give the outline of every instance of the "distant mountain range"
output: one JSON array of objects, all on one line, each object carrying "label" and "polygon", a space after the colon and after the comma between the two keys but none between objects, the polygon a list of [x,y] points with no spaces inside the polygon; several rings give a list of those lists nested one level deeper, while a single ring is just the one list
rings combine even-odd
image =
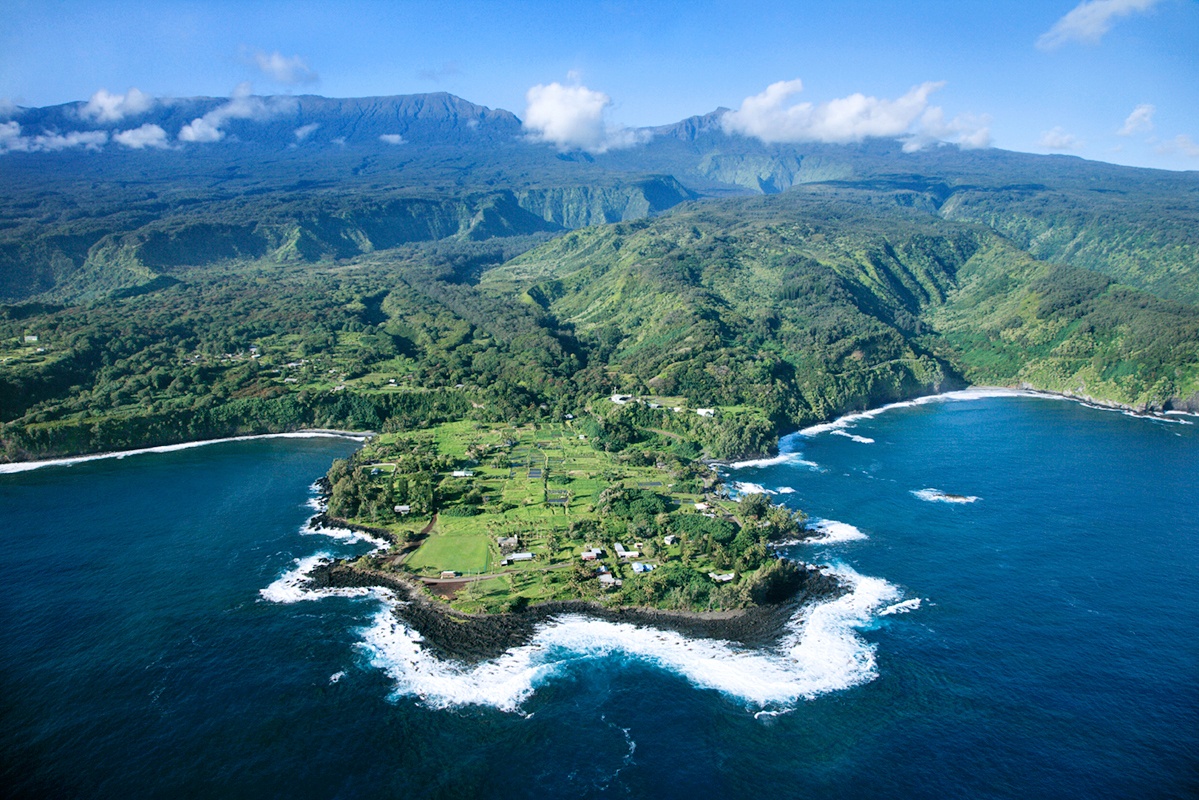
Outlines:
[{"label": "distant mountain range", "polygon": [[[741,409],[703,442],[714,453],[760,452],[773,433],[851,410],[965,383],[1023,384],[1147,408],[1199,408],[1199,175],[1124,167],[1072,158],[937,145],[909,153],[898,140],[870,139],[858,144],[768,144],[723,130],[720,111],[635,133],[636,145],[593,155],[532,141],[515,115],[443,94],[341,100],[307,96],[120,100],[15,110],[0,126],[0,309],[0,339],[19,343],[26,331],[53,330],[60,345],[38,354],[15,348],[0,376],[0,416],[11,457],[177,440],[183,425],[196,436],[324,424],[382,425],[398,413],[408,422],[455,417],[465,399],[410,395],[422,411],[398,411],[383,378],[479,387],[462,408],[503,420],[554,408],[568,411],[609,390],[684,396],[694,405]],[[319,354],[350,381],[334,396],[316,375],[300,383],[217,358],[256,343],[285,365]]]}]

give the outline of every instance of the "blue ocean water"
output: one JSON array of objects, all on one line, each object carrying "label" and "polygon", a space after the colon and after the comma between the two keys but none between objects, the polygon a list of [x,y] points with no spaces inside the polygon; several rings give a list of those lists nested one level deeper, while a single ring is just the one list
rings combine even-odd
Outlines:
[{"label": "blue ocean water", "polygon": [[1199,790],[1199,426],[1146,420],[1046,398],[997,397],[907,406],[788,441],[789,454],[770,463],[729,470],[729,480],[759,486],[820,519],[829,540],[790,548],[797,557],[831,565],[856,586],[850,598],[795,620],[792,638],[775,652],[759,653],[571,618],[551,627],[532,648],[471,668],[438,662],[392,619],[385,598],[305,594],[287,579],[319,554],[366,553],[371,543],[304,533],[314,478],[357,445],[330,439],[261,439],[0,475],[0,780],[7,796],[464,797],[697,797],[756,791],[780,797],[1191,797]]}]

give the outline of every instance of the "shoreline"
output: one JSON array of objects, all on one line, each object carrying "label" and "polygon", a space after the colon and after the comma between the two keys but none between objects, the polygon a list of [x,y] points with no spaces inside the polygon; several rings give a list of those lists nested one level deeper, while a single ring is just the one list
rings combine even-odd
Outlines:
[{"label": "shoreline", "polygon": [[375,435],[373,431],[349,431],[334,429],[313,428],[287,432],[256,434],[201,440],[140,448],[124,451],[116,451],[20,462],[8,462],[0,463],[0,474],[14,474],[52,466],[67,466],[91,461],[109,459],[120,459],[131,456],[153,453],[166,453],[216,444],[274,438],[342,438],[362,442]]},{"label": "shoreline", "polygon": [[671,630],[687,636],[726,641],[749,647],[766,647],[777,643],[786,632],[787,625],[801,608],[845,596],[851,589],[835,577],[818,570],[806,570],[807,577],[793,596],[778,603],[720,612],[674,611],[635,606],[609,607],[591,600],[553,601],[531,605],[523,611],[497,614],[469,614],[457,611],[428,594],[424,588],[407,576],[362,569],[340,560],[316,566],[309,575],[309,585],[315,588],[384,588],[395,592],[398,601],[390,611],[421,635],[424,645],[440,656],[473,663],[498,657],[509,650],[530,643],[540,625],[564,614],[579,614],[602,620]]},{"label": "shoreline", "polygon": [[858,420],[871,419],[888,411],[940,402],[959,402],[1002,397],[1030,397],[1074,402],[1093,409],[1117,412],[1133,417],[1173,423],[1195,424],[1179,417],[1193,417],[1199,421],[1199,400],[1193,407],[1191,401],[1186,401],[1187,409],[1141,407],[1069,393],[1038,389],[1024,383],[1021,387],[973,386],[962,389],[921,396],[885,404],[874,408],[846,413],[832,420],[805,427],[780,436],[778,453],[751,459],[737,460],[705,460],[704,463],[713,468],[736,470],[751,467],[763,467],[787,462],[796,453],[783,448],[783,441],[795,437],[809,437],[846,428]]}]

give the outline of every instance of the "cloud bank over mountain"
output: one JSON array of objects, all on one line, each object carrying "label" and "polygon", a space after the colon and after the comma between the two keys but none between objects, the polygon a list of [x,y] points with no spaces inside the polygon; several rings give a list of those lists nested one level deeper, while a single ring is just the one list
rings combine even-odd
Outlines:
[{"label": "cloud bank over mountain", "polygon": [[647,140],[649,134],[609,122],[606,117],[606,112],[613,102],[607,94],[579,85],[567,86],[554,82],[549,84],[538,84],[528,89],[523,123],[531,141],[553,144],[561,151],[580,150],[593,154],[599,154],[615,149],[631,147]]},{"label": "cloud bank over mountain", "polygon": [[773,83],[762,92],[744,99],[739,108],[724,115],[721,124],[726,133],[755,137],[766,143],[818,142],[840,144],[859,142],[872,137],[906,138],[909,149],[917,149],[938,140],[949,139],[967,147],[986,147],[991,143],[985,118],[961,116],[946,121],[943,109],[929,104],[929,96],[944,86],[944,82],[926,82],[914,87],[901,97],[894,99],[881,99],[859,93],[820,103],[790,101],[803,90],[802,80],[795,79]]}]

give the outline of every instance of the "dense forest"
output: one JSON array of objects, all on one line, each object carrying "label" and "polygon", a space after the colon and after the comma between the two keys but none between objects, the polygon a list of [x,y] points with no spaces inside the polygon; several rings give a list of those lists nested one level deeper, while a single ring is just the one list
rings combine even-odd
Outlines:
[{"label": "dense forest", "polygon": [[[1199,181],[1191,173],[1164,173],[1060,158],[938,147],[912,154],[879,139],[856,145],[769,146],[724,134],[710,116],[647,131],[644,146],[597,156],[562,153],[521,140],[516,118],[445,95],[349,101],[308,98],[282,104],[268,120],[241,120],[231,143],[175,151],[0,153],[0,444],[10,460],[317,426],[399,431],[456,419],[520,422],[591,414],[614,444],[621,426],[598,411],[595,400],[616,393],[662,396],[714,414],[670,417],[713,458],[768,451],[781,431],[885,402],[974,383],[1025,385],[1149,409],[1199,407]],[[70,106],[19,111],[23,126],[80,124]],[[199,98],[154,113],[185,116],[219,101]],[[376,132],[399,125],[406,147],[382,145]],[[294,125],[319,125],[320,133],[297,147]]]}]

